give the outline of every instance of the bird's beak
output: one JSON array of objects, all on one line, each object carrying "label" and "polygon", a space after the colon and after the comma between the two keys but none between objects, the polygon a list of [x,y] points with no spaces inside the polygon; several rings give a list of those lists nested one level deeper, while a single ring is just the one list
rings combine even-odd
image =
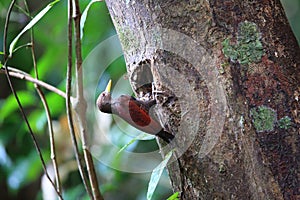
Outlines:
[{"label": "bird's beak", "polygon": [[111,79],[110,79],[106,87],[105,92],[110,93],[111,89],[112,82]]}]

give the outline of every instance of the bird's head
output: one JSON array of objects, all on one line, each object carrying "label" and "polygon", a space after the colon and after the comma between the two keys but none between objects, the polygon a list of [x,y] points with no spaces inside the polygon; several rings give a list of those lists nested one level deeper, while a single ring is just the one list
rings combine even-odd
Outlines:
[{"label": "bird's head", "polygon": [[111,80],[110,80],[107,85],[105,91],[100,94],[97,99],[97,105],[100,111],[106,113],[112,113],[111,104],[111,93],[110,93],[112,82],[111,84]]}]

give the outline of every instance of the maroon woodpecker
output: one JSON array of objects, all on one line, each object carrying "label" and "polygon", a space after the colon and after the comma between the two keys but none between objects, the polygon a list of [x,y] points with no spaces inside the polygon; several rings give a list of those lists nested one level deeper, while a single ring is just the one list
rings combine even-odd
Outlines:
[{"label": "maroon woodpecker", "polygon": [[106,88],[106,90],[99,95],[97,101],[97,105],[100,111],[106,113],[116,114],[131,125],[138,129],[150,134],[155,135],[161,138],[168,143],[175,137],[173,135],[163,130],[162,126],[160,124],[154,117],[149,114],[150,107],[155,104],[154,100],[150,102],[145,102],[128,95],[122,95],[116,99],[112,99],[110,91],[111,87],[111,79]]}]

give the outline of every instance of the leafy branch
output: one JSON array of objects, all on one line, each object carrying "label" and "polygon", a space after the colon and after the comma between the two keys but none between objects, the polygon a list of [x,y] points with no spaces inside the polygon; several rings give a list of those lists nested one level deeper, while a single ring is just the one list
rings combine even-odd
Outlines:
[{"label": "leafy branch", "polygon": [[[83,83],[82,64],[80,32],[84,29],[80,23],[80,16],[79,1],[75,0],[68,0],[68,61],[66,83],[66,93],[51,85],[40,80],[38,74],[38,68],[36,63],[34,38],[33,33],[33,27],[52,7],[59,0],[56,0],[49,4],[33,18],[31,20],[14,39],[9,46],[9,50],[6,49],[8,28],[10,15],[15,4],[15,0],[13,0],[10,5],[7,15],[4,30],[3,49],[4,61],[2,66],[0,63],[0,72],[6,75],[11,90],[14,95],[24,119],[26,123],[43,166],[44,172],[58,195],[59,199],[63,199],[61,192],[61,186],[58,167],[56,159],[53,128],[49,107],[41,88],[41,86],[61,96],[66,99],[67,115],[71,138],[79,171],[81,175],[86,190],[91,199],[103,199],[103,198],[99,190],[96,173],[94,167],[93,160],[88,145],[87,140],[86,109],[87,105],[83,95]],[[23,108],[21,104],[16,91],[11,82],[11,77],[22,79],[33,83],[42,102],[46,113],[48,123],[52,163],[55,171],[55,176],[56,184],[52,181],[50,176],[47,171],[46,165],[41,153],[39,145],[31,128]],[[7,61],[12,58],[14,53],[24,47],[29,47],[31,52],[35,77],[32,76],[18,69],[7,66]],[[72,53],[73,49],[73,26],[74,24],[75,40],[76,64],[75,72],[76,84],[76,96],[75,98],[71,96],[72,84],[71,86],[72,76],[73,57]],[[80,130],[82,141],[82,147],[85,161],[82,163],[82,157],[79,151],[78,143],[75,134],[75,126],[72,111],[72,101],[74,104],[74,108]],[[30,30],[30,43],[16,47],[18,41],[26,31]],[[22,10],[26,15],[30,17],[30,13],[25,0],[26,10]],[[86,165],[90,183],[88,185],[88,180],[84,168]]]},{"label": "leafy branch", "polygon": [[[14,5],[16,0],[12,0],[9,7],[6,17],[4,29],[3,44],[4,63],[3,68],[4,68],[8,83],[13,94],[16,100],[23,118],[26,124],[29,131],[34,144],[37,152],[40,158],[44,172],[47,178],[50,182],[55,189],[55,185],[50,176],[47,170],[46,165],[36,138],[30,125],[24,110],[22,106],[16,91],[12,83],[8,69],[7,64],[7,63],[9,59],[12,55],[14,45],[11,44],[10,51],[10,55],[8,56],[6,48],[7,40],[7,35],[9,23],[10,16]],[[33,22],[31,27],[27,25],[23,30],[15,39],[12,43],[16,43],[21,35],[26,31],[25,28],[30,29],[34,24]],[[55,190],[60,199],[63,199],[60,190],[59,191],[60,186],[58,184],[58,188],[56,189]],[[46,99],[44,97],[41,92],[41,98],[44,103],[44,104],[47,108],[47,105],[44,100]]]}]

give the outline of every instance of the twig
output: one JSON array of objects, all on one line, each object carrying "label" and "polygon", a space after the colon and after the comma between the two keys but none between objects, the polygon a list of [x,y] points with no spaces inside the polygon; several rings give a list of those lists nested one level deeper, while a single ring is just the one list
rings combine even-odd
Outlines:
[{"label": "twig", "polygon": [[[53,126],[50,112],[49,107],[47,103],[46,99],[42,91],[39,87],[40,86],[36,85],[36,88],[42,102],[44,107],[47,118],[49,132],[50,146],[51,155],[50,156],[54,170],[55,176],[56,185],[56,189],[60,194],[62,191],[59,174],[58,167],[58,166],[55,154],[55,144],[54,137]],[[59,199],[62,199],[61,195],[60,197],[59,195]]]},{"label": "twig", "polygon": [[24,44],[20,46],[19,46],[13,50],[13,54],[14,53],[20,49],[26,47],[31,47],[32,44],[30,43],[26,43],[28,44]]},{"label": "twig", "polygon": [[3,46],[4,60],[7,60],[8,55],[7,54],[6,44],[7,42],[8,24],[9,20],[12,10],[13,7],[15,3],[15,0],[12,0],[10,5],[9,6],[8,11],[6,17],[4,29],[3,38]]},{"label": "twig", "polygon": [[[54,170],[56,184],[56,188],[59,193],[63,192],[62,191],[57,161],[56,157],[55,144],[54,138],[53,125],[51,115],[47,101],[44,94],[41,89],[36,83],[35,87],[39,95],[44,107],[47,118],[49,132],[50,148],[51,155],[50,156]],[[31,52],[34,70],[36,79],[39,79],[38,72],[35,55],[35,54],[34,31],[32,27],[30,34],[31,46]],[[29,14],[30,18],[30,11],[27,4],[26,0],[24,0],[24,2],[26,9]],[[59,197],[60,200],[63,200],[61,199],[63,198]]]},{"label": "twig", "polygon": [[[55,188],[55,185],[51,179],[47,171],[45,162],[42,155],[41,150],[38,144],[32,129],[27,118],[23,108],[17,94],[14,88],[10,79],[10,75],[6,67],[7,60],[4,65],[4,67],[6,71],[6,73],[5,73],[10,87],[12,92],[14,95],[19,107],[21,113],[23,118],[24,119],[26,124],[28,128],[34,144],[39,156],[42,163],[42,166],[45,174],[48,179],[51,183],[54,188]],[[61,199],[62,199],[62,197],[59,191],[55,189],[56,192]]]},{"label": "twig", "polygon": [[[55,87],[49,84],[35,78],[34,78],[28,74],[18,69],[17,69],[10,67],[6,66],[7,70],[8,71],[10,76],[13,77],[29,81],[30,82],[38,85],[46,89],[55,93],[64,98],[66,98],[66,94],[62,91]],[[4,67],[0,69],[0,73],[6,74],[6,69]]]},{"label": "twig", "polygon": [[[12,84],[8,70],[6,64],[8,60],[8,57],[6,47],[7,38],[8,24],[12,10],[13,7],[15,3],[15,0],[12,0],[12,1],[9,7],[6,18],[4,30],[3,44],[4,58],[4,65],[3,65],[6,72],[5,75],[6,73],[7,80],[11,89],[11,90],[14,95],[19,107],[21,113],[23,118],[25,121],[28,128],[34,144],[39,156],[42,163],[42,166],[45,174],[48,179],[55,189],[55,185],[51,179],[46,168],[45,162],[42,155],[41,150],[38,144],[25,113],[17,94]],[[62,197],[59,191],[55,190],[59,197],[62,198]]]},{"label": "twig", "polygon": [[76,65],[75,71],[76,83],[76,95],[74,107],[75,112],[77,117],[81,135],[83,151],[89,177],[90,183],[92,190],[94,199],[104,200],[100,192],[98,184],[97,177],[95,170],[92,156],[89,150],[87,139],[87,133],[86,114],[87,104],[83,92],[83,84],[82,61],[81,47],[80,26],[80,20],[81,16],[79,4],[79,0],[74,0],[75,9],[74,12],[75,33]]},{"label": "twig", "polygon": [[86,190],[91,199],[92,199],[92,194],[90,189],[88,185],[87,178],[84,173],[83,167],[81,161],[81,156],[79,153],[78,146],[75,134],[71,106],[71,97],[70,99],[71,92],[72,72],[72,47],[73,49],[72,40],[72,35],[73,31],[72,26],[72,21],[73,5],[72,0],[68,0],[68,60],[67,73],[66,94],[66,104],[69,128],[70,129],[70,133],[73,145],[77,162],[78,168]]}]

